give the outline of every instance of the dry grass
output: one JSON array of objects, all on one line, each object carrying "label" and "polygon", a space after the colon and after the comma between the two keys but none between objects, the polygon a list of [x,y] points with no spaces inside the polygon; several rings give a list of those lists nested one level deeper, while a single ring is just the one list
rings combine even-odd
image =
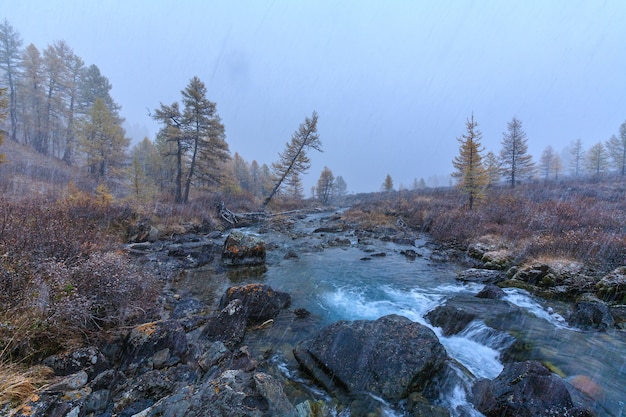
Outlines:
[{"label": "dry grass", "polygon": [[463,249],[484,235],[496,235],[515,250],[516,260],[521,261],[544,256],[576,260],[582,262],[599,273],[606,272],[626,263],[626,181],[622,178],[607,178],[602,181],[575,181],[546,184],[542,183],[528,184],[512,189],[508,187],[496,187],[489,190],[483,202],[472,211],[466,209],[464,196],[454,189],[430,190],[415,192],[391,193],[381,200],[382,193],[371,199],[354,206],[350,215],[369,224],[373,221],[385,222],[384,215],[401,216],[413,228],[427,232],[438,241]]},{"label": "dry grass", "polygon": [[0,409],[9,404],[13,407],[19,406],[27,401],[32,399],[38,389],[48,383],[53,376],[53,372],[50,368],[43,366],[34,366],[26,369],[16,364],[4,362],[0,362]]}]

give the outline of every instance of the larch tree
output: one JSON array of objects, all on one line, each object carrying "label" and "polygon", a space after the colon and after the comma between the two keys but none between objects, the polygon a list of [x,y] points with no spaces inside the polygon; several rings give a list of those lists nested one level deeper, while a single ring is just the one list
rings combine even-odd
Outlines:
[{"label": "larch tree", "polygon": [[588,170],[595,175],[599,175],[603,174],[606,170],[608,163],[608,155],[605,147],[602,142],[598,142],[589,149],[586,154],[587,155],[586,164]]},{"label": "larch tree", "polygon": [[293,171],[291,175],[286,179],[285,183],[286,187],[285,194],[288,197],[293,199],[297,201],[304,199],[304,189],[300,175],[297,171]]},{"label": "larch tree", "polygon": [[471,118],[466,120],[466,133],[456,140],[460,143],[460,149],[459,154],[453,161],[453,165],[456,171],[452,173],[452,177],[457,179],[457,187],[468,196],[468,206],[471,211],[475,204],[484,194],[487,183],[487,176],[482,161],[482,155],[483,149],[481,144],[482,134],[478,129],[478,125],[472,113]]},{"label": "larch tree", "polygon": [[102,99],[97,98],[88,116],[80,122],[79,135],[79,144],[80,148],[85,154],[87,159],[86,163],[89,173],[98,179],[105,180],[109,178],[112,173],[112,169],[122,166],[124,162],[126,151],[130,143],[129,139],[125,137],[124,129],[120,125],[118,120]]},{"label": "larch tree", "polygon": [[9,138],[14,141],[17,141],[17,127],[18,123],[17,108],[17,85],[20,69],[22,39],[19,34],[9,23],[5,18],[0,25],[0,70],[2,70],[7,83],[8,93],[9,133]]},{"label": "larch tree", "polygon": [[552,146],[548,145],[543,151],[540,160],[540,171],[543,175],[545,181],[547,182],[551,173],[552,173],[554,165],[554,159],[556,155]]},{"label": "larch tree", "polygon": [[216,109],[216,104],[207,99],[207,89],[205,85],[199,78],[194,76],[190,81],[187,87],[182,92],[184,108],[183,116],[187,140],[189,144],[189,165],[182,202],[187,203],[189,199],[189,193],[193,179],[197,178],[200,184],[208,186],[218,186],[223,181],[221,174],[223,164],[231,159],[229,148],[225,140],[225,130]]},{"label": "larch tree", "polygon": [[500,165],[502,174],[506,179],[509,184],[513,187],[522,179],[532,177],[534,170],[534,165],[532,161],[532,157],[528,152],[526,132],[523,129],[521,121],[514,116],[511,121],[507,123],[507,131],[503,133],[503,137],[501,143],[502,147],[500,153]]},{"label": "larch tree", "polygon": [[583,167],[583,163],[585,158],[585,153],[583,147],[582,140],[579,138],[574,141],[570,149],[570,171],[574,177],[578,177],[581,173]]},{"label": "larch tree", "polygon": [[[2,126],[6,118],[7,114],[7,109],[9,106],[7,96],[6,98],[7,92],[7,88],[0,88],[0,126]],[[3,144],[6,132],[0,129],[0,145]],[[0,154],[0,163],[4,162],[6,158],[5,154]]]},{"label": "larch tree", "polygon": [[394,190],[394,185],[393,180],[390,174],[387,174],[381,186],[381,190],[385,192],[390,192]]},{"label": "larch tree", "polygon": [[347,184],[343,177],[338,175],[335,179],[334,183],[333,192],[336,197],[342,197],[346,195],[347,193]]},{"label": "larch tree", "polygon": [[501,169],[500,162],[494,153],[490,151],[485,155],[484,162],[485,170],[487,177],[487,186],[490,187],[496,184],[500,181],[501,175]]},{"label": "larch tree", "polygon": [[162,148],[165,152],[164,157],[175,160],[173,164],[175,173],[174,185],[175,201],[184,204],[188,203],[191,186],[196,182],[200,185],[219,185],[221,181],[222,164],[230,159],[230,153],[225,138],[224,127],[216,111],[216,104],[206,98],[207,89],[203,82],[197,77],[193,77],[187,86],[182,92],[183,112],[177,102],[169,106],[161,104],[160,108],[155,111],[153,118],[163,124],[159,134],[162,138]]},{"label": "larch tree", "polygon": [[335,178],[331,170],[326,166],[325,166],[321,173],[317,183],[317,196],[322,204],[329,204],[333,196],[333,191],[335,183]]},{"label": "larch tree", "polygon": [[312,149],[322,152],[321,143],[317,129],[318,114],[314,111],[311,118],[305,118],[305,120],[293,134],[290,142],[287,143],[284,151],[279,154],[279,160],[272,164],[274,181],[272,190],[263,202],[263,206],[267,206],[271,199],[279,190],[284,181],[296,171],[299,175],[306,173],[310,167],[310,159],[307,152]]},{"label": "larch tree", "polygon": [[611,159],[613,167],[624,177],[626,174],[626,121],[620,126],[619,133],[619,137],[614,135],[607,141],[606,145],[606,149]]}]

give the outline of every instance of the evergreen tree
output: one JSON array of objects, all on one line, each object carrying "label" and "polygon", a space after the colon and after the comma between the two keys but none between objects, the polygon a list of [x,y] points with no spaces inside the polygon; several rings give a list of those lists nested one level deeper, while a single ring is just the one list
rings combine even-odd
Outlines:
[{"label": "evergreen tree", "polygon": [[298,172],[293,170],[289,176],[286,181],[286,195],[291,198],[298,201],[304,199],[304,190],[303,186],[302,181]]},{"label": "evergreen tree", "polygon": [[599,175],[603,174],[606,170],[608,162],[608,157],[607,152],[602,142],[598,142],[598,143],[594,145],[588,150],[586,164],[587,162],[587,169],[595,175]]},{"label": "evergreen tree", "polygon": [[165,158],[174,158],[174,175],[175,201],[179,203],[188,203],[191,186],[196,178],[199,185],[218,185],[222,182],[221,173],[224,168],[223,164],[230,159],[229,149],[225,140],[224,127],[216,111],[216,104],[206,98],[207,89],[203,82],[197,77],[193,77],[185,89],[181,92],[185,109],[181,112],[177,101],[170,106],[163,105],[155,111],[154,118],[164,125],[159,133],[168,145],[162,146]]},{"label": "evergreen tree", "polygon": [[[9,107],[7,96],[6,98],[7,92],[7,88],[0,88],[0,125],[1,127],[6,119],[8,105]],[[5,138],[6,132],[0,129],[0,145],[2,145]],[[0,155],[0,163],[5,162],[6,156],[2,152]]]},{"label": "evergreen tree", "polygon": [[17,141],[17,127],[18,123],[17,108],[17,84],[19,76],[19,67],[21,59],[21,52],[22,40],[18,32],[5,19],[0,25],[0,68],[7,83],[9,96],[8,97],[9,121],[9,138],[14,141]]},{"label": "evergreen tree", "polygon": [[87,166],[90,174],[99,179],[104,180],[108,179],[111,175],[113,168],[122,166],[125,158],[125,154],[130,142],[115,116],[108,108],[103,100],[99,98],[97,98],[88,116],[81,123],[79,132],[79,145],[81,149],[87,157]]},{"label": "evergreen tree", "polygon": [[382,191],[386,192],[390,192],[394,190],[394,186],[392,177],[388,174],[387,175],[381,187]]},{"label": "evergreen tree", "polygon": [[[236,152],[233,156],[233,168],[235,177],[237,181],[242,189],[249,192],[254,193],[253,188],[252,179],[250,169],[246,161]],[[258,163],[257,166],[258,169]]]},{"label": "evergreen tree", "polygon": [[478,125],[472,114],[471,119],[467,119],[466,124],[466,130],[468,131],[456,140],[460,143],[460,150],[459,154],[453,161],[453,165],[456,170],[452,175],[457,181],[458,188],[468,196],[468,200],[469,210],[473,209],[475,203],[484,196],[484,190],[487,183],[487,176],[482,162],[482,158],[481,154],[483,150],[480,142],[482,138],[482,133],[477,129]]},{"label": "evergreen tree", "polygon": [[582,140],[577,138],[573,143],[570,152],[571,157],[570,162],[570,171],[575,177],[579,176],[582,170],[582,165],[585,158],[585,155],[583,147]]},{"label": "evergreen tree", "polygon": [[347,184],[343,178],[342,176],[338,176],[335,178],[333,192],[336,197],[342,197],[346,195],[347,193]]},{"label": "evergreen tree", "polygon": [[484,161],[485,170],[487,178],[487,185],[490,187],[496,184],[500,181],[500,171],[501,173],[500,164],[498,159],[494,153],[490,151],[486,155]]},{"label": "evergreen tree", "polygon": [[325,166],[321,173],[317,183],[317,196],[322,204],[329,204],[333,196],[333,191],[335,183],[335,178],[332,172],[329,168]]},{"label": "evergreen tree", "polygon": [[45,97],[43,91],[44,82],[42,57],[40,52],[33,44],[29,44],[24,51],[22,55],[21,68],[22,66],[21,81],[18,91],[18,100],[20,104],[18,109],[19,117],[22,127],[23,143],[30,146],[38,150],[43,148],[44,139],[43,120]]},{"label": "evergreen tree", "polygon": [[555,152],[551,146],[547,146],[542,153],[540,160],[540,169],[545,181],[548,182],[549,176],[553,169],[554,164]]},{"label": "evergreen tree", "polygon": [[626,175],[626,121],[620,126],[619,133],[619,137],[614,135],[607,141],[606,145],[606,149],[612,161],[613,166],[622,176]]},{"label": "evergreen tree", "polygon": [[507,132],[503,133],[502,146],[500,153],[500,165],[503,175],[513,188],[521,179],[532,177],[534,170],[534,166],[531,155],[527,153],[527,138],[522,126],[522,122],[515,117],[511,121],[507,123]]},{"label": "evergreen tree", "polygon": [[304,123],[300,124],[299,128],[292,136],[291,141],[287,143],[284,151],[279,154],[279,161],[272,164],[273,170],[274,185],[271,191],[262,204],[266,206],[278,191],[285,179],[293,173],[304,174],[310,167],[310,159],[306,153],[311,149],[321,151],[321,144],[317,130],[317,124],[318,116],[315,110],[310,118],[306,118]]}]

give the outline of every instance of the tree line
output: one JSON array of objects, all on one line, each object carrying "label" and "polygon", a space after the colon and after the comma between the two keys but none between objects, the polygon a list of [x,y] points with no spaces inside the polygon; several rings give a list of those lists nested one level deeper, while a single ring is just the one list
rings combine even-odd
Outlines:
[{"label": "tree line", "polygon": [[[87,65],[65,41],[56,41],[41,50],[31,43],[25,47],[20,35],[5,19],[0,25],[0,95],[4,119],[0,121],[0,129],[4,130],[8,139],[31,147],[43,155],[61,160],[70,165],[82,167],[97,183],[124,183],[128,194],[142,200],[170,194],[176,203],[188,203],[192,190],[220,191],[236,195],[246,195],[267,205],[274,196],[296,199],[304,198],[302,177],[310,167],[310,150],[322,151],[317,129],[318,116],[315,112],[301,124],[271,167],[254,160],[249,164],[237,153],[232,157],[226,139],[225,128],[217,111],[217,104],[208,99],[208,88],[198,77],[193,77],[181,92],[180,102],[159,105],[150,114],[161,126],[153,142],[147,137],[130,149],[130,141],[122,126],[121,107],[111,96],[112,85],[96,65]],[[328,204],[333,196],[345,194],[346,186],[341,177],[335,178],[326,167],[313,195]]]},{"label": "tree line", "polygon": [[[507,129],[502,136],[500,153],[497,155],[490,151],[486,153],[481,143],[482,135],[472,114],[466,121],[465,132],[457,140],[460,145],[459,153],[453,160],[454,171],[452,176],[457,179],[457,187],[468,196],[468,205],[471,210],[475,203],[484,196],[485,189],[498,183],[505,182],[513,188],[521,182],[539,178],[547,181],[551,178],[558,179],[563,169],[563,164],[560,157],[551,146],[547,146],[542,153],[538,165],[534,163],[532,156],[528,153],[527,136],[520,120],[514,117],[507,124]],[[585,151],[581,139],[576,139],[570,148],[570,175],[577,177],[585,174],[598,175],[608,172],[611,168],[622,176],[626,176],[626,121],[619,127],[619,136],[613,135],[605,142],[598,142]]]}]

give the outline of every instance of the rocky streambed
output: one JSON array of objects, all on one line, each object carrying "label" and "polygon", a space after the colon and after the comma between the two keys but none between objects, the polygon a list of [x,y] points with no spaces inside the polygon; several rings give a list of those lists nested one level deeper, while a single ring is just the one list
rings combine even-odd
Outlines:
[{"label": "rocky streambed", "polygon": [[[500,249],[478,244],[465,253],[446,250],[403,229],[360,230],[344,223],[339,215],[325,213],[287,219],[277,227],[264,226],[235,233],[190,234],[171,240],[154,240],[128,245],[136,260],[168,276],[161,319],[126,330],[107,345],[91,346],[48,358],[45,362],[58,375],[56,383],[45,388],[26,408],[11,411],[16,415],[61,416],[468,416],[554,416],[621,415],[620,391],[626,381],[621,311],[615,297],[619,297],[619,278],[609,277],[614,287],[609,303],[602,299],[602,285],[568,285],[579,281],[565,275],[566,268],[530,266],[508,271],[484,268],[507,262]],[[528,291],[559,293],[547,302]],[[574,292],[579,299],[565,302],[562,295]]]}]

